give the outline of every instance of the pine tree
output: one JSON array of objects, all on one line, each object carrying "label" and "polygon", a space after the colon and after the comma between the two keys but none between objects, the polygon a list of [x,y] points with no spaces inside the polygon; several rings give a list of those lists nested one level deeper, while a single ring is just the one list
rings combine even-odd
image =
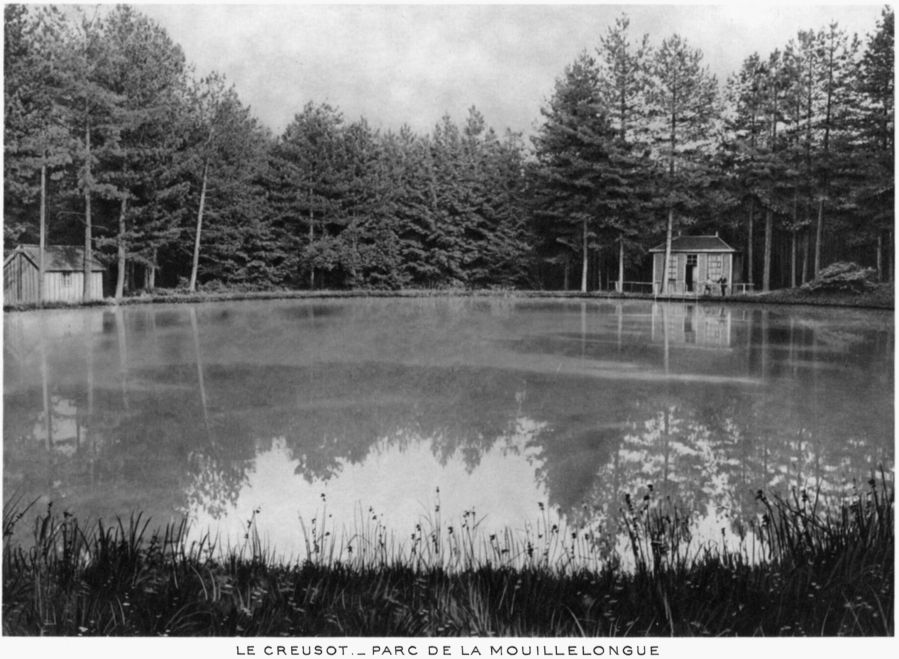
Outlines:
[{"label": "pine tree", "polygon": [[536,206],[537,213],[550,223],[544,230],[548,239],[567,249],[562,254],[566,267],[571,254],[581,256],[581,290],[586,292],[588,285],[588,253],[600,230],[607,228],[626,202],[628,192],[618,135],[601,101],[595,60],[583,52],[557,81],[554,95],[546,108],[542,109],[544,123],[534,141],[537,163],[534,169]]},{"label": "pine tree", "polygon": [[75,159],[80,165],[74,190],[83,198],[84,235],[83,299],[89,299],[94,245],[95,201],[114,200],[119,195],[116,187],[103,180],[102,174],[105,161],[119,149],[120,132],[119,127],[124,98],[109,86],[113,56],[102,30],[102,22],[97,14],[90,16],[79,13],[79,19],[64,42],[69,54],[63,93],[66,104],[70,133],[76,145]]},{"label": "pine tree", "polygon": [[638,238],[645,228],[643,219],[647,212],[646,204],[640,202],[647,197],[645,181],[649,179],[648,164],[642,158],[648,147],[649,129],[646,108],[650,82],[648,65],[651,54],[647,34],[636,45],[630,42],[628,33],[629,21],[626,16],[620,16],[602,39],[597,52],[599,67],[599,85],[602,101],[618,135],[618,148],[622,153],[622,173],[631,189],[623,201],[619,213],[609,220],[618,231],[618,291],[624,290],[625,252],[642,251]]},{"label": "pine tree", "polygon": [[[854,169],[863,174],[854,189],[855,201],[865,218],[862,230],[864,234],[873,234],[876,253],[875,264],[879,275],[891,281],[895,278],[894,259],[894,209],[895,205],[894,164],[894,11],[889,7],[884,7],[875,32],[868,37],[866,48],[855,72],[858,106],[854,126],[859,139],[855,147],[864,156],[854,162]],[[886,268],[883,262],[884,252],[887,256]]]},{"label": "pine tree", "polygon": [[464,163],[461,131],[448,114],[444,115],[432,131],[430,142],[432,156],[428,180],[430,214],[433,219],[426,243],[431,261],[436,267],[436,279],[429,284],[454,287],[467,285],[465,266],[467,256],[465,232],[471,221],[471,208],[463,178]]},{"label": "pine tree", "polygon": [[776,50],[768,57],[762,78],[763,90],[764,129],[762,135],[762,147],[759,151],[758,162],[760,166],[759,197],[765,213],[762,290],[767,291],[771,289],[772,269],[772,256],[775,224],[775,217],[787,215],[782,194],[786,171],[786,160],[783,156],[784,133],[778,133],[778,129],[783,124],[789,73],[784,65],[782,52]]},{"label": "pine tree", "polygon": [[[72,162],[69,136],[65,124],[65,109],[58,99],[66,78],[59,73],[66,58],[60,47],[66,28],[59,12],[51,6],[29,10],[24,5],[5,5],[4,102],[5,116],[4,139],[4,231],[6,241],[14,241],[37,234],[39,243],[38,272],[38,300],[42,302],[44,297],[44,257],[48,230],[49,184],[62,178],[63,168]],[[39,206],[37,231],[33,225],[34,205],[36,198]]]},{"label": "pine tree", "polygon": [[740,71],[728,80],[726,96],[728,109],[724,115],[727,134],[719,152],[721,166],[732,171],[734,175],[731,187],[735,195],[747,205],[746,280],[751,285],[754,281],[754,252],[755,212],[759,204],[759,186],[762,175],[760,157],[762,143],[765,83],[763,79],[766,71],[758,54],[754,53],[743,61]]},{"label": "pine tree", "polygon": [[692,48],[677,34],[664,41],[654,55],[652,69],[653,81],[649,97],[656,157],[665,170],[665,188],[662,202],[667,216],[665,257],[663,263],[661,293],[668,292],[668,269],[671,258],[671,243],[677,213],[689,212],[695,201],[696,186],[701,183],[705,175],[701,157],[710,147],[709,128],[716,111],[716,80],[702,64],[702,51]]},{"label": "pine tree", "polygon": [[[144,235],[144,227],[137,225],[135,220],[148,219],[150,233],[157,233],[160,229],[153,220],[158,218],[158,206],[161,199],[173,193],[166,172],[175,165],[174,145],[169,138],[184,79],[185,66],[183,53],[159,26],[127,6],[120,6],[108,15],[102,24],[103,37],[111,52],[105,85],[123,99],[116,117],[118,137],[118,147],[105,164],[108,169],[103,178],[116,188],[119,205],[115,244],[117,255],[116,299],[121,299],[125,286],[126,262],[137,254],[136,248]],[[151,260],[145,256],[143,262],[152,268]]]},{"label": "pine tree", "polygon": [[431,257],[431,239],[436,229],[436,211],[434,199],[434,156],[429,136],[417,136],[405,125],[397,134],[390,136],[392,166],[398,191],[394,205],[402,282],[421,286],[435,284],[440,276],[437,267]]},{"label": "pine tree", "polygon": [[483,279],[475,283],[484,286],[514,286],[526,283],[530,274],[528,264],[534,237],[530,234],[526,203],[525,148],[520,134],[507,131],[503,139],[489,139],[482,148],[485,150],[484,189],[487,194],[488,207],[484,213],[489,220],[489,232],[482,241],[479,250],[484,263]]},{"label": "pine tree", "polygon": [[328,235],[328,224],[333,221],[340,193],[338,171],[342,147],[343,118],[338,110],[327,104],[316,105],[309,102],[294,118],[277,141],[272,152],[271,164],[277,181],[273,203],[278,218],[279,230],[288,242],[290,251],[285,262],[290,270],[290,280],[299,283],[299,276],[304,273],[309,289],[316,286],[316,270],[331,271],[339,261],[332,238]]},{"label": "pine tree", "polygon": [[824,239],[825,203],[829,200],[834,204],[838,197],[831,189],[831,179],[835,171],[840,165],[839,160],[843,154],[833,151],[832,140],[848,127],[847,121],[851,107],[851,85],[858,42],[856,38],[850,38],[835,22],[819,33],[819,59],[821,63],[820,80],[822,103],[817,129],[819,136],[819,144],[815,170],[818,192],[818,200],[814,262],[814,275],[818,274],[822,266],[822,250]]},{"label": "pine tree", "polygon": [[197,289],[204,219],[216,222],[207,228],[217,249],[216,257],[208,260],[218,272],[232,273],[236,261],[246,260],[243,243],[244,231],[253,213],[259,212],[254,186],[262,176],[268,136],[240,101],[233,87],[227,87],[223,77],[214,74],[201,81],[192,90],[189,120],[191,128],[185,166],[193,172],[195,184],[199,191],[188,289],[192,291]]}]

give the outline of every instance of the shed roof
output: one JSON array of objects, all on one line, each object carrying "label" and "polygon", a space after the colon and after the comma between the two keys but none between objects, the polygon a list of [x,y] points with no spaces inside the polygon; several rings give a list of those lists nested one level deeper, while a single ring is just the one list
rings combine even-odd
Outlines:
[{"label": "shed roof", "polygon": [[[737,251],[716,235],[697,235],[695,236],[678,236],[673,238],[671,248],[673,252],[702,252],[733,253]],[[665,242],[649,250],[651,252],[665,252]]]},{"label": "shed roof", "polygon": [[[79,272],[83,271],[84,248],[79,246],[63,245],[47,245],[45,249],[44,266],[46,272]],[[38,268],[39,254],[39,245],[18,245],[14,250],[6,252],[4,259],[4,265],[17,253],[21,253],[33,263]],[[106,267],[95,258],[91,260],[91,270],[95,272],[100,271],[105,271]]]}]

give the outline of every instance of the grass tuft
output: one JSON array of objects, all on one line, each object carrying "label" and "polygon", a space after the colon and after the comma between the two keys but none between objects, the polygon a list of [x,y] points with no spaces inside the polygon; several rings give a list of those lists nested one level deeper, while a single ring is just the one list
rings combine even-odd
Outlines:
[{"label": "grass tuft", "polygon": [[754,554],[743,547],[695,546],[689,516],[666,501],[624,499],[620,521],[629,541],[632,570],[617,560],[584,561],[596,552],[582,534],[559,530],[545,515],[523,533],[487,534],[474,510],[451,524],[440,518],[439,506],[402,541],[390,535],[375,511],[359,508],[353,534],[340,535],[329,527],[325,500],[321,516],[302,523],[308,558],[285,566],[260,540],[252,517],[241,545],[221,548],[207,535],[189,542],[186,524],[173,524],[154,531],[141,513],[107,524],[84,525],[68,513],[58,514],[50,507],[36,518],[30,543],[21,542],[13,531],[33,505],[14,499],[4,507],[3,564],[3,633],[10,635],[311,636],[544,636],[893,635],[894,487],[883,472],[847,501],[826,502],[818,495],[796,490],[785,498],[758,493],[759,517],[749,528],[762,552]]}]

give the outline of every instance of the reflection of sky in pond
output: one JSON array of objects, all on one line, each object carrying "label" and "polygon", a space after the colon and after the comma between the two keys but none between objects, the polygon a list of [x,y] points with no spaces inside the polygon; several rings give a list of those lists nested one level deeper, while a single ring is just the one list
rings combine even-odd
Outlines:
[{"label": "reflection of sky in pond", "polygon": [[854,310],[644,302],[434,298],[419,300],[279,301],[65,310],[4,315],[4,498],[51,500],[82,518],[111,517],[142,511],[161,524],[190,512],[198,529],[208,524],[233,535],[259,507],[258,529],[284,555],[302,550],[299,516],[310,520],[320,509],[322,492],[338,529],[353,527],[355,510],[373,508],[399,539],[434,505],[437,486],[445,523],[473,507],[486,525],[533,531],[536,517],[575,531],[604,533],[603,548],[618,543],[624,494],[641,501],[651,484],[654,498],[693,512],[706,529],[695,541],[724,536],[731,542],[759,510],[754,493],[804,487],[838,500],[880,466],[893,470],[893,319],[890,313]]},{"label": "reflection of sky in pond", "polygon": [[540,504],[546,502],[546,490],[536,479],[533,449],[528,448],[528,437],[537,427],[531,422],[522,419],[517,435],[506,438],[483,453],[477,466],[472,469],[456,458],[441,462],[429,448],[429,442],[415,438],[404,445],[379,440],[363,463],[341,461],[336,474],[327,480],[310,482],[297,474],[298,462],[292,458],[283,440],[276,440],[271,448],[258,454],[248,472],[247,483],[221,517],[211,515],[200,501],[190,507],[189,514],[195,538],[202,529],[218,527],[223,544],[239,545],[245,533],[247,521],[254,516],[259,534],[265,545],[289,555],[302,556],[304,551],[300,517],[308,526],[314,518],[321,524],[323,513],[327,514],[327,525],[341,537],[350,538],[362,525],[360,517],[376,514],[381,524],[402,539],[414,531],[416,524],[432,527],[438,513],[444,524],[458,526],[466,511],[475,510],[481,534],[497,533],[507,527],[516,528],[534,517]]},{"label": "reflection of sky in pond", "polygon": [[[198,541],[210,529],[216,529],[216,546],[225,550],[246,545],[248,524],[251,519],[263,547],[290,561],[307,558],[306,534],[329,532],[346,558],[346,547],[355,545],[358,553],[359,539],[373,522],[385,530],[402,555],[407,555],[416,529],[425,528],[425,536],[440,526],[448,542],[447,528],[461,534],[467,514],[472,513],[476,523],[474,555],[478,558],[495,558],[489,539],[508,530],[536,544],[538,550],[553,543],[557,552],[576,545],[580,547],[578,566],[600,565],[607,557],[597,543],[608,521],[603,513],[577,523],[561,510],[546,506],[547,492],[539,477],[540,458],[529,444],[538,428],[532,421],[521,419],[516,433],[484,452],[473,469],[455,456],[441,462],[421,437],[399,444],[381,440],[362,464],[341,461],[334,475],[325,480],[311,482],[298,474],[299,462],[292,458],[283,439],[275,439],[271,447],[257,454],[237,498],[225,507],[212,506],[189,487],[187,496],[193,501],[185,513],[191,525],[188,541]],[[726,508],[709,502],[703,510],[693,510],[690,528],[693,552],[711,543],[724,543],[731,551],[741,547],[741,538],[732,530]],[[624,568],[633,565],[625,531],[610,539]],[[727,494],[719,482],[709,485],[719,499]],[[525,557],[498,556],[502,562],[512,564]],[[543,537],[555,527],[558,540]],[[573,543],[570,533],[582,536]]]}]

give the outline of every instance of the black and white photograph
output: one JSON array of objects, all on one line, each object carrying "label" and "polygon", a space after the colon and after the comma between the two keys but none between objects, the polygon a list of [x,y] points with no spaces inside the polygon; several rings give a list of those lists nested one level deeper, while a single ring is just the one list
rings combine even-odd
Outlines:
[{"label": "black and white photograph", "polygon": [[3,64],[2,637],[5,656],[57,657],[87,647],[91,656],[631,657],[719,656],[736,645],[702,639],[791,638],[790,645],[744,645],[774,657],[819,653],[834,636],[881,644],[895,637],[895,374],[894,5],[472,4],[137,4],[4,4]]}]

